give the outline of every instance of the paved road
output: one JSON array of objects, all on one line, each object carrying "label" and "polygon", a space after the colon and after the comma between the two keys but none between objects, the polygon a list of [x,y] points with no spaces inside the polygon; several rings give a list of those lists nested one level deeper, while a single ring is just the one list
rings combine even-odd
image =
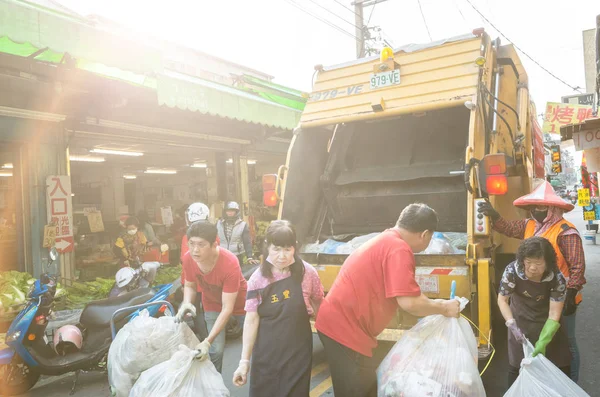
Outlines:
[{"label": "paved road", "polygon": [[[596,308],[600,306],[600,237],[597,245],[585,245],[587,268],[586,274],[587,284],[585,291],[584,301],[578,312],[578,339],[582,357],[582,366],[580,380],[580,385],[593,397],[600,396],[600,379],[597,375],[600,369],[600,345],[597,331],[600,327],[600,316]],[[497,353],[490,367],[484,375],[484,380],[488,397],[500,397],[505,393],[506,365],[506,345],[503,338],[498,337],[496,343]],[[310,397],[327,396],[333,396],[331,381],[322,346],[316,335],[314,338],[312,384]],[[231,397],[246,397],[248,393],[247,387],[241,388],[234,387],[231,382],[233,372],[236,368],[239,360],[241,348],[241,340],[229,342],[225,353],[224,370],[223,374],[225,383],[232,393]],[[75,395],[79,396],[110,397],[105,374],[83,374],[80,378],[80,382]],[[62,397],[68,395],[72,382],[73,376],[68,376],[52,383],[36,387],[28,396],[34,397]],[[575,224],[582,233],[586,230],[580,209],[576,208],[573,212],[566,215],[567,219]]]}]

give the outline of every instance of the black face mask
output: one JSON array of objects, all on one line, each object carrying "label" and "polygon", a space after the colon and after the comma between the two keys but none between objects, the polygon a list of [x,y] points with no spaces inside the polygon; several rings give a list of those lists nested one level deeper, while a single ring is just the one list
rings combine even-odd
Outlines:
[{"label": "black face mask", "polygon": [[543,223],[548,214],[548,211],[534,211],[536,210],[532,211],[531,212],[532,217],[540,223]]}]

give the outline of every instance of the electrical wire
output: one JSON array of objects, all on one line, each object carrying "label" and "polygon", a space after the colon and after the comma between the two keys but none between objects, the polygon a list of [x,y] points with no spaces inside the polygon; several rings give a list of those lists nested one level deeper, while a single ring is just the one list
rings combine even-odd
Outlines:
[{"label": "electrical wire", "polygon": [[487,18],[472,4],[470,0],[465,0],[475,11],[477,13],[493,28],[503,37],[508,41],[519,51],[533,62],[539,67],[551,76],[573,90],[581,93],[580,87],[576,87],[569,84],[565,81],[557,76],[542,65],[519,47],[503,33]]},{"label": "electrical wire", "polygon": [[304,8],[292,0],[286,0],[289,4],[297,8],[303,12],[309,15],[323,23],[356,40],[358,40],[358,38],[354,35],[336,25],[325,19],[320,17],[309,11]]},{"label": "electrical wire", "polygon": [[334,12],[320,4],[317,1],[313,0],[308,0],[311,2],[318,6],[318,7],[335,16],[341,20],[345,22],[355,28],[357,28],[357,27],[354,23],[350,22]]},{"label": "electrical wire", "polygon": [[338,0],[334,0],[334,2],[338,3],[340,5],[357,16],[359,17],[363,17],[361,15],[355,12],[355,11],[348,7]]},{"label": "electrical wire", "polygon": [[432,38],[427,22],[422,8],[420,0],[417,0],[419,6],[420,12],[422,16],[428,35],[430,39],[430,41],[433,41]]},{"label": "electrical wire", "polygon": [[370,22],[373,15],[374,10],[377,4],[376,2],[372,7],[371,10],[366,26],[367,26],[371,23]]}]

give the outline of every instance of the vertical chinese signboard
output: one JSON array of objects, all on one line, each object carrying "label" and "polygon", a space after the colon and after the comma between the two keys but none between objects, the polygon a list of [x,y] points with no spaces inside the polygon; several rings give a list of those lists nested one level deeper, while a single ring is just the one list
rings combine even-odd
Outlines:
[{"label": "vertical chinese signboard", "polygon": [[56,227],[55,246],[59,252],[64,253],[72,252],[74,249],[73,224],[71,188],[70,176],[48,176],[46,180],[47,192],[47,208],[48,222]]},{"label": "vertical chinese signboard", "polygon": [[554,174],[558,174],[562,172],[561,151],[560,146],[558,145],[553,145],[551,148],[552,171]]},{"label": "vertical chinese signboard", "polygon": [[544,118],[544,123],[542,128],[543,132],[559,134],[561,126],[581,123],[587,119],[592,118],[592,106],[547,102]]}]

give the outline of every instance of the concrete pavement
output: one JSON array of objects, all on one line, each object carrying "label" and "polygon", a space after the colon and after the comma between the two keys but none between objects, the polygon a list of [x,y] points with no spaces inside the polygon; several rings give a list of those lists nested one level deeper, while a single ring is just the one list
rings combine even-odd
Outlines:
[{"label": "concrete pavement", "polygon": [[[587,283],[584,292],[584,301],[578,311],[577,318],[578,342],[581,353],[581,362],[580,385],[593,397],[600,396],[600,379],[597,375],[600,369],[598,362],[600,358],[600,345],[598,337],[598,329],[600,329],[600,316],[596,308],[600,306],[600,235],[597,245],[584,245],[587,267],[586,273]],[[484,381],[488,397],[501,397],[506,389],[506,345],[504,338],[498,337],[496,344],[497,352],[492,364],[484,376]],[[333,396],[331,381],[322,346],[319,340],[315,335],[313,351],[313,379],[311,383],[312,390],[310,397],[327,396]],[[241,339],[228,343],[225,353],[223,375],[226,386],[230,389],[232,397],[246,397],[248,393],[248,387],[238,388],[232,385],[232,375],[237,367],[241,350]],[[106,375],[90,373],[81,375],[79,384],[75,396],[110,397]],[[62,397],[68,395],[72,382],[73,376],[67,376],[51,383],[40,384],[27,395],[33,397]],[[582,211],[578,206],[574,211],[565,215],[566,219],[575,224],[583,235],[585,229],[585,223],[582,218]]]}]

